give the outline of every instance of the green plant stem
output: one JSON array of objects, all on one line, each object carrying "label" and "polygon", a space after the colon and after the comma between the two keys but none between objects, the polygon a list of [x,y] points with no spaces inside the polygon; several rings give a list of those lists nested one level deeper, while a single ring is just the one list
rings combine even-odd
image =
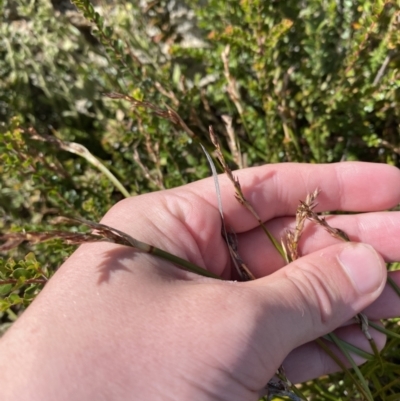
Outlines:
[{"label": "green plant stem", "polygon": [[151,246],[151,249],[149,253],[157,257],[162,259],[173,263],[179,267],[187,271],[200,275],[216,279],[223,280],[219,276],[190,262],[186,260],[176,256],[158,248]]},{"label": "green plant stem", "polygon": [[110,181],[122,194],[125,198],[129,198],[131,196],[127,190],[112,172],[94,156],[91,154],[87,148],[80,144],[72,142],[68,143],[66,142],[62,142],[61,147],[65,150],[78,155],[82,157],[95,167],[107,177]]},{"label": "green plant stem", "polygon": [[[351,352],[369,361],[374,360],[374,355],[367,352],[337,337],[336,341],[339,342],[345,348],[350,352]],[[323,338],[328,341],[332,342],[332,339],[328,336],[324,336]]]},{"label": "green plant stem", "polygon": [[400,288],[393,279],[389,276],[388,275],[387,280],[388,282],[399,297],[400,297]]},{"label": "green plant stem", "polygon": [[7,279],[3,280],[0,280],[0,285],[15,284],[19,282],[24,285],[37,284],[46,284],[48,281],[48,279],[26,279],[25,281],[21,282],[17,279]]},{"label": "green plant stem", "polygon": [[371,327],[380,332],[386,335],[386,336],[398,339],[400,339],[400,335],[379,325],[374,322],[370,321],[369,324]]},{"label": "green plant stem", "polygon": [[[374,401],[373,399],[367,383],[363,375],[359,369],[355,362],[347,350],[338,339],[336,335],[332,333],[327,335],[335,344],[342,352],[351,365],[356,374],[360,381],[359,383],[351,374],[352,381],[356,384],[360,391],[362,393],[366,400],[370,401]],[[348,369],[345,367],[345,371],[349,373]],[[340,365],[343,368],[344,364]],[[337,362],[337,359],[333,359]]]},{"label": "green plant stem", "polygon": [[[112,172],[94,156],[90,152],[87,148],[82,145],[78,143],[64,141],[54,136],[46,135],[39,135],[34,129],[30,129],[28,132],[31,139],[37,140],[43,142],[48,142],[54,144],[61,149],[66,151],[77,155],[82,157],[88,161],[92,165],[102,172],[111,182],[123,195],[126,199],[131,196],[127,190]],[[57,132],[54,129],[51,130],[55,133]]]},{"label": "green plant stem", "polygon": [[88,226],[98,231],[103,237],[105,241],[113,242],[122,245],[131,247],[138,251],[151,254],[164,260],[172,262],[178,267],[191,272],[204,276],[217,279],[221,279],[219,276],[184,259],[151,245],[138,240],[119,230],[100,223],[95,223],[84,219],[68,218],[66,219],[79,222]]},{"label": "green plant stem", "polygon": [[334,353],[324,342],[320,339],[315,340],[320,347],[327,353],[350,378],[359,390],[366,400],[373,401],[372,395],[364,378],[362,374],[353,360],[349,354],[346,349],[341,346],[340,342],[337,341],[337,337],[331,333],[327,335],[337,346],[345,355],[350,362],[361,382],[361,385],[345,365]]}]

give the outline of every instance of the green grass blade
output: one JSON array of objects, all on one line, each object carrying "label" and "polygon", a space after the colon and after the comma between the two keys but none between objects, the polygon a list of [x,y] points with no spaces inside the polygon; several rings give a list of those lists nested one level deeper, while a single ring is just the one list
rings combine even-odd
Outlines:
[{"label": "green grass blade", "polygon": [[360,382],[355,381],[353,380],[364,396],[368,401],[374,401],[366,380],[353,359],[347,350],[338,340],[337,336],[332,333],[328,334],[328,335],[332,340],[335,344],[342,352],[351,365]]}]

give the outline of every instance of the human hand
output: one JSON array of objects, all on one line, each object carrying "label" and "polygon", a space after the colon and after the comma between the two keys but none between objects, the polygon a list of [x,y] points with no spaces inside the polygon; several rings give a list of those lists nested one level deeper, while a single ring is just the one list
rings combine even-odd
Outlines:
[{"label": "human hand", "polygon": [[[95,400],[148,400],[153,399],[196,400],[257,400],[260,391],[282,363],[290,380],[300,382],[337,370],[336,364],[312,341],[334,330],[339,337],[370,352],[370,346],[358,327],[350,319],[362,310],[373,320],[400,315],[400,299],[386,284],[386,270],[383,260],[390,261],[400,260],[400,212],[377,212],[394,206],[400,202],[400,172],[393,167],[361,163],[342,163],[329,165],[269,165],[236,172],[246,197],[258,212],[270,232],[278,239],[283,238],[286,228],[294,228],[294,215],[299,202],[317,187],[321,189],[316,211],[342,210],[374,213],[331,216],[328,223],[345,231],[353,241],[369,244],[341,243],[316,226],[308,225],[300,243],[300,252],[305,256],[287,266],[253,218],[234,198],[233,188],[225,176],[219,177],[226,224],[237,234],[239,254],[258,280],[245,283],[204,278],[181,270],[167,262],[114,244],[98,243],[81,246],[56,273],[36,300],[0,341],[0,365],[2,394],[11,399],[17,390],[19,400]],[[103,219],[103,223],[201,266],[228,280],[236,277],[226,245],[220,234],[221,222],[212,178],[182,187],[127,199],[114,206]],[[370,328],[378,347],[384,346],[384,336]],[[391,273],[395,281],[400,285],[400,273]]]}]

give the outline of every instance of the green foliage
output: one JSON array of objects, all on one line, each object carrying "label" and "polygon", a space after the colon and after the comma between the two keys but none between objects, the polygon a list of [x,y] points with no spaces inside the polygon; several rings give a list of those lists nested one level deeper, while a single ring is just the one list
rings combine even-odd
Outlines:
[{"label": "green foliage", "polygon": [[208,88],[209,92],[226,94],[227,83],[220,57],[225,46],[230,45],[229,67],[232,78],[238,85],[243,109],[240,118],[241,125],[247,128],[250,143],[265,143],[265,161],[284,161],[288,160],[314,162],[338,161],[342,159],[360,159],[398,163],[398,156],[384,151],[380,155],[368,142],[371,136],[376,135],[398,148],[399,138],[399,36],[398,7],[394,3],[380,4],[366,1],[348,2],[328,2],[308,1],[306,6],[300,2],[246,1],[239,2],[231,1],[226,2],[210,1],[209,7],[199,10],[199,24],[207,30],[212,50],[196,51],[198,62],[206,60],[209,71],[218,71],[219,78]]},{"label": "green foliage", "polygon": [[[97,221],[109,208],[123,197],[120,190],[95,164],[45,138],[50,135],[60,141],[81,143],[132,195],[181,185],[209,175],[207,163],[198,143],[211,150],[207,127],[212,124],[224,147],[224,155],[233,167],[292,161],[318,163],[351,160],[382,162],[400,166],[400,5],[393,1],[323,1],[230,0],[186,1],[197,18],[178,17],[167,0],[159,0],[140,6],[137,1],[108,1],[93,5],[87,0],[72,0],[78,11],[58,12],[49,0],[3,0],[0,21],[0,222],[0,231],[54,229],[54,218],[60,215],[71,215]],[[0,319],[7,325],[26,307],[44,284],[38,280],[47,280],[73,249],[55,241],[35,246],[36,259],[26,246],[0,260]],[[374,388],[376,399],[394,400],[398,357],[398,340],[391,340],[384,352],[387,362],[382,380],[374,363],[366,363],[361,369]],[[302,387],[312,400],[340,400],[346,388],[348,399],[359,399],[350,382],[334,377],[317,380]],[[163,109],[174,109],[193,133],[159,117],[144,107],[132,108],[129,102],[109,99],[104,92],[120,92]],[[188,19],[193,25],[187,34],[183,29]]]},{"label": "green foliage", "polygon": [[49,270],[41,266],[33,253],[28,253],[25,258],[17,262],[10,257],[8,260],[0,259],[0,297],[0,314],[7,311],[13,306],[19,305],[28,306],[37,294],[42,286],[46,283],[49,278]]}]

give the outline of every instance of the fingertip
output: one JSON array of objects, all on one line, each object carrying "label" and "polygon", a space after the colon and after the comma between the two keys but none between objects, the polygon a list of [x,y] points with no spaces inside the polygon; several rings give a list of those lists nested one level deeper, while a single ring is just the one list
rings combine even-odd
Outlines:
[{"label": "fingertip", "polygon": [[357,292],[361,295],[376,294],[376,298],[382,290],[385,284],[386,272],[386,266],[381,256],[377,253],[373,247],[367,244],[357,243],[348,243],[342,250],[338,256],[338,261],[348,276]]}]

